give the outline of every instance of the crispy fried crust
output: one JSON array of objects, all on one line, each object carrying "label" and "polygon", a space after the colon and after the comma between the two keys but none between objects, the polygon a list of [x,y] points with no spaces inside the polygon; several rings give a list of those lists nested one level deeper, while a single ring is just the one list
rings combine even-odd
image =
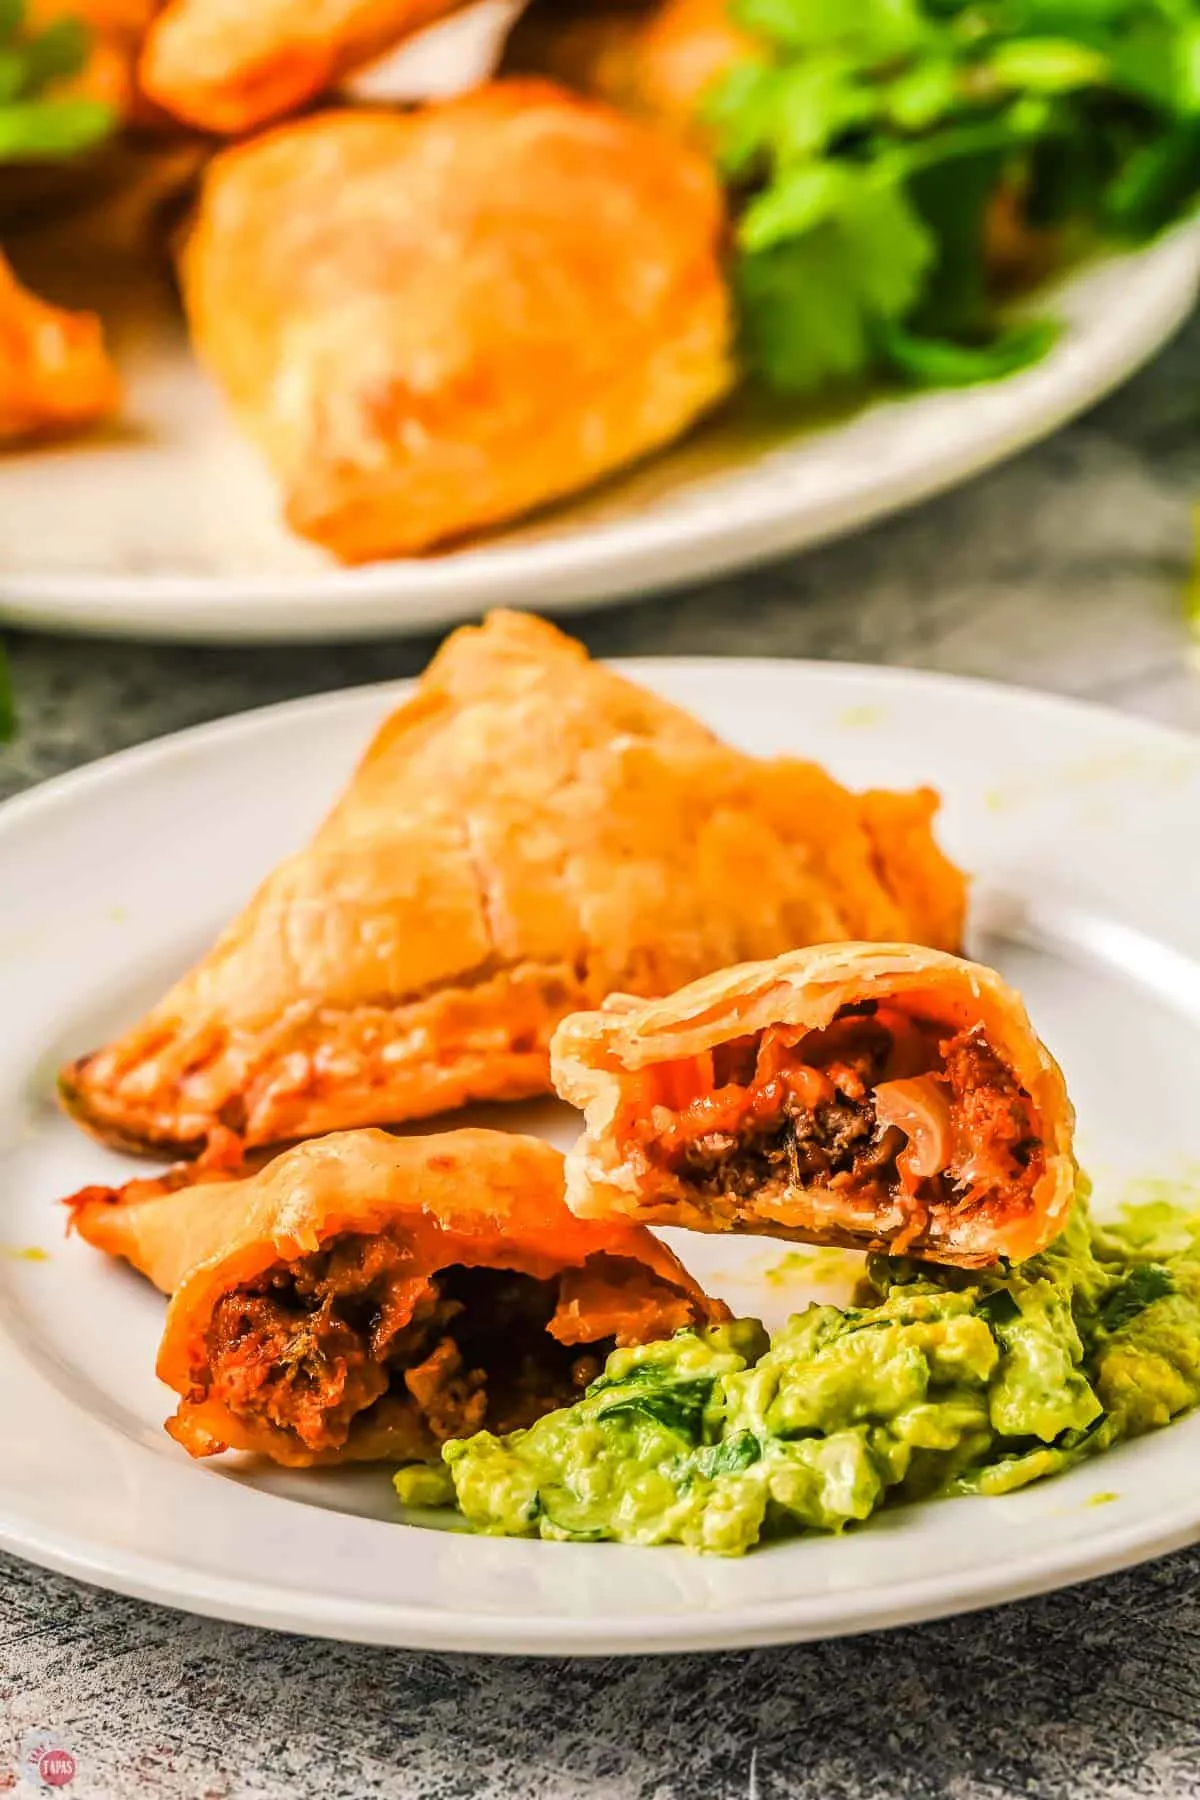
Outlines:
[{"label": "crispy fried crust", "polygon": [[106,352],[100,320],[93,314],[67,311],[39,299],[21,285],[6,260],[0,254],[0,445],[20,440],[56,435],[90,425],[113,414],[119,402],[119,380]]},{"label": "crispy fried crust", "polygon": [[505,68],[541,73],[704,146],[711,136],[703,117],[705,100],[728,69],[763,55],[760,43],[734,23],[727,0],[665,0],[649,9],[625,4],[572,7],[559,0],[546,0],[529,8],[517,23],[506,51]]},{"label": "crispy fried crust", "polygon": [[[557,1093],[585,1113],[585,1131],[567,1161],[567,1201],[582,1217],[627,1217],[712,1231],[728,1228],[687,1180],[643,1165],[617,1147],[615,1126],[642,1073],[781,1023],[811,1030],[828,1025],[841,1008],[867,1000],[895,1002],[956,1032],[981,1026],[992,1049],[1028,1094],[1045,1152],[1045,1167],[1028,1204],[1006,1212],[998,1205],[930,1219],[925,1235],[906,1244],[913,1254],[968,1267],[1034,1255],[1063,1227],[1073,1202],[1077,1176],[1072,1147],[1074,1116],[1061,1071],[1033,1030],[1020,998],[993,970],[941,953],[903,944],[827,944],[709,975],[665,999],[644,1002],[614,995],[602,1010],[567,1018],[552,1044],[552,1072]],[[903,1216],[864,1219],[860,1210],[830,1188],[791,1189],[779,1205],[737,1228],[813,1243],[882,1249],[905,1228]]]},{"label": "crispy fried crust", "polygon": [[201,129],[232,136],[248,132],[299,108],[356,68],[377,57],[399,41],[454,10],[463,0],[249,0],[170,0],[150,28],[138,71],[144,91],[168,112]]},{"label": "crispy fried crust", "polygon": [[[624,1220],[593,1222],[575,1218],[562,1201],[562,1156],[542,1140],[485,1130],[463,1130],[430,1137],[393,1137],[378,1131],[341,1133],[295,1147],[252,1176],[205,1181],[164,1192],[147,1182],[132,1197],[86,1189],[74,1202],[74,1228],[98,1249],[123,1257],[172,1295],[158,1365],[160,1377],[182,1397],[171,1432],[197,1454],[227,1445],[291,1464],[425,1454],[429,1448],[414,1418],[364,1419],[341,1450],[313,1453],[264,1420],[257,1426],[233,1415],[215,1399],[192,1397],[203,1388],[208,1328],[219,1300],[272,1268],[315,1253],[341,1233],[397,1235],[410,1254],[413,1300],[431,1274],[453,1265],[511,1269],[543,1279],[577,1268],[599,1255],[639,1264],[679,1297],[675,1325],[724,1319],[726,1308],[705,1296],[669,1251],[641,1227]],[[585,1341],[594,1320],[598,1335],[637,1334],[640,1312],[610,1263],[593,1265],[577,1291],[587,1315],[556,1323],[565,1342]]]},{"label": "crispy fried crust", "polygon": [[348,562],[408,554],[516,517],[585,486],[675,437],[732,386],[731,310],[719,259],[724,222],[721,188],[706,162],[666,136],[540,81],[507,81],[407,114],[363,110],[322,113],[225,152],[209,168],[179,269],[195,347],[279,477],[289,523]]},{"label": "crispy fried crust", "polygon": [[[126,1034],[62,1072],[63,1104],[95,1136],[132,1151],[196,1155],[225,1128],[250,1147],[284,1143],[325,1131],[415,1119],[479,1100],[515,1099],[549,1090],[548,1040],[560,1019],[615,992],[664,993],[715,967],[838,936],[906,936],[956,945],[963,912],[963,878],[938,852],[929,830],[931,795],[889,795],[879,802],[908,820],[901,868],[874,829],[875,804],[845,791],[812,764],[762,762],[725,747],[692,717],[589,660],[582,647],[529,615],[501,614],[451,637],[414,693],[382,726],[340,802],[306,848],[278,867],[205,958]],[[929,902],[900,904],[910,864],[924,869],[912,892]]]}]

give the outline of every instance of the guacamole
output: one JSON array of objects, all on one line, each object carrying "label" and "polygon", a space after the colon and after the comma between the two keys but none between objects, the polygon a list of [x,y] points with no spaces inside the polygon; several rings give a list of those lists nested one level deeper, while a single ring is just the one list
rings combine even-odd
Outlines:
[{"label": "guacamole", "polygon": [[889,1502],[947,1494],[1004,1494],[1168,1421],[1200,1401],[1200,1221],[1146,1207],[1114,1229],[1094,1226],[1082,1201],[1063,1235],[1042,1254],[1023,1265],[971,1272],[870,1257],[854,1306],[811,1305],[770,1339],[758,1321],[746,1319],[614,1353],[580,1401],[502,1439],[485,1431],[443,1446],[444,1469],[406,1468],[396,1476],[397,1493],[409,1505],[455,1504],[476,1531],[564,1540],[677,1543],[708,1552],[740,1554],[761,1540],[807,1530],[839,1531]]}]

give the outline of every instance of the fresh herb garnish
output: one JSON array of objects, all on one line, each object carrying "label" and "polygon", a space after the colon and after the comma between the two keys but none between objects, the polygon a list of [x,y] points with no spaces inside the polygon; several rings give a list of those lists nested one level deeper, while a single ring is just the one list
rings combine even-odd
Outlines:
[{"label": "fresh herb garnish", "polygon": [[624,1416],[639,1415],[671,1431],[690,1442],[699,1443],[705,1412],[711,1398],[714,1382],[710,1377],[695,1377],[655,1387],[641,1386],[604,1406],[596,1415],[599,1421]]},{"label": "fresh herb garnish", "polygon": [[977,1310],[980,1316],[986,1320],[996,1336],[1002,1329],[1020,1317],[1020,1308],[1009,1290],[1000,1287],[986,1296],[979,1304]]},{"label": "fresh herb garnish", "polygon": [[721,1475],[738,1473],[759,1461],[762,1454],[762,1447],[758,1438],[753,1432],[744,1429],[715,1444],[701,1447],[693,1453],[692,1465],[698,1474],[711,1478]]},{"label": "fresh herb garnish", "polygon": [[944,386],[993,379],[1037,361],[1054,341],[1054,321],[1006,325],[996,300],[1003,280],[1046,257],[1047,231],[1078,239],[1102,233],[1142,241],[1187,211],[1200,190],[1200,5],[1197,0],[853,0],[732,0],[733,17],[760,41],[759,56],[727,72],[707,99],[706,110],[726,177],[742,199],[734,277],[741,310],[744,355],[758,376],[777,390],[803,395],[887,370],[909,383]]},{"label": "fresh herb garnish", "polygon": [[1169,1270],[1157,1263],[1145,1263],[1134,1266],[1109,1296],[1100,1310],[1100,1323],[1107,1332],[1112,1333],[1126,1325],[1155,1301],[1174,1292],[1174,1282]]},{"label": "fresh herb garnish", "polygon": [[115,111],[106,103],[78,95],[54,93],[56,84],[79,73],[86,64],[92,36],[85,22],[71,17],[56,18],[39,30],[28,23],[24,0],[0,0],[0,162],[57,159],[88,150],[106,138],[115,124]]}]

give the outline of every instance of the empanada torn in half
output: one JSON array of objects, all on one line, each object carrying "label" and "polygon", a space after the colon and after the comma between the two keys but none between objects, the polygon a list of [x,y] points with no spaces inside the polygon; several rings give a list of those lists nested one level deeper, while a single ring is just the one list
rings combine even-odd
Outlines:
[{"label": "empanada torn in half", "polygon": [[158,1363],[159,1376],[181,1397],[168,1431],[195,1456],[236,1448],[294,1466],[380,1459],[435,1460],[443,1441],[485,1427],[504,1433],[570,1401],[601,1372],[609,1350],[729,1317],[722,1303],[707,1299],[667,1248],[636,1224],[581,1222],[564,1206],[561,1155],[541,1140],[493,1131],[463,1130],[436,1136],[397,1138],[375,1130],[338,1134],[295,1147],[252,1176],[155,1192],[84,1190],[73,1203],[75,1228],[93,1245],[129,1261],[172,1295]]},{"label": "empanada torn in half", "polygon": [[731,963],[837,937],[906,937],[955,947],[963,924],[964,880],[932,840],[933,793],[849,793],[813,763],[757,759],[726,746],[685,712],[588,659],[583,648],[533,616],[502,613],[449,639],[411,696],[381,727],[343,797],[307,847],[278,867],[201,962],[136,1026],[62,1073],[65,1106],[93,1134],[121,1148],[195,1156],[224,1131],[251,1149],[359,1125],[397,1124],[478,1101],[520,1099],[549,1091],[549,1040],[559,1020],[617,990],[652,996]]},{"label": "empanada torn in half", "polygon": [[1063,1228],[1074,1200],[1073,1113],[1060,1070],[1035,1034],[1019,997],[992,970],[943,954],[898,944],[831,944],[713,975],[660,1002],[613,997],[602,1011],[566,1020],[553,1042],[556,1091],[585,1112],[585,1133],[568,1160],[568,1203],[582,1216],[767,1235],[977,1267],[1035,1255]]}]

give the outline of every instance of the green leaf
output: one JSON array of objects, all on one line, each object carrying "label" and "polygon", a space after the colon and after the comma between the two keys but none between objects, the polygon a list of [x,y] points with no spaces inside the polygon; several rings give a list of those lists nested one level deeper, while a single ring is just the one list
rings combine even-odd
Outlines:
[{"label": "green leaf", "polygon": [[766,250],[782,242],[808,235],[848,205],[848,189],[854,179],[843,167],[832,162],[795,169],[783,176],[750,203],[742,218],[738,234],[740,245],[750,252]]},{"label": "green leaf", "polygon": [[27,39],[24,49],[28,72],[27,91],[32,94],[38,92],[49,83],[78,73],[86,63],[91,37],[89,29],[81,19],[65,16],[54,20],[40,32]]},{"label": "green leaf", "polygon": [[734,271],[747,357],[768,383],[783,392],[812,393],[831,383],[857,379],[869,370],[876,352],[876,328],[885,321],[901,319],[912,309],[935,251],[931,238],[902,189],[879,184],[855,171],[840,169],[838,182],[787,183],[768,191],[743,220],[743,253]]},{"label": "green leaf", "polygon": [[1200,120],[1188,120],[1135,152],[1110,184],[1104,199],[1104,222],[1124,236],[1137,240],[1152,236],[1194,203],[1200,179]]},{"label": "green leaf", "polygon": [[20,97],[25,90],[28,73],[27,59],[20,50],[0,48],[0,107]]},{"label": "green leaf", "polygon": [[775,129],[781,70],[749,61],[736,65],[714,83],[702,102],[700,115],[714,135],[718,162],[726,174],[736,176],[746,173],[770,143]]},{"label": "green leaf", "polygon": [[987,342],[976,345],[924,336],[894,324],[884,324],[879,334],[885,363],[912,385],[926,387],[956,387],[994,381],[1032,366],[1044,357],[1060,335],[1060,324],[1048,318],[1008,328]]},{"label": "green leaf", "polygon": [[714,1445],[701,1447],[693,1454],[692,1465],[699,1474],[711,1478],[725,1474],[738,1473],[760,1460],[762,1453],[761,1443],[753,1432],[743,1429]]},{"label": "green leaf", "polygon": [[1174,1292],[1174,1281],[1168,1269],[1158,1263],[1146,1263],[1134,1267],[1103,1304],[1100,1313],[1100,1324],[1110,1333],[1119,1331],[1153,1302]]},{"label": "green leaf", "polygon": [[640,1387],[602,1407],[596,1415],[599,1421],[631,1416],[641,1416],[692,1443],[699,1441],[706,1409],[711,1399],[713,1378],[695,1377],[660,1387]]},{"label": "green leaf", "polygon": [[960,101],[960,78],[958,66],[950,57],[930,56],[900,74],[884,88],[882,106],[889,120],[906,133],[924,132],[955,111]]},{"label": "green leaf", "polygon": [[7,39],[15,37],[23,20],[25,8],[24,0],[0,0],[0,43]]},{"label": "green leaf", "polygon": [[105,103],[81,98],[56,100],[31,100],[0,107],[0,162],[24,159],[51,159],[74,154],[97,145],[109,135],[115,122],[114,110]]},{"label": "green leaf", "polygon": [[1020,1317],[1020,1309],[1010,1290],[1000,1287],[986,1296],[977,1307],[978,1314],[985,1319],[994,1332],[1013,1322]]},{"label": "green leaf", "polygon": [[757,32],[792,50],[809,51],[836,48],[852,49],[870,60],[882,60],[914,49],[931,35],[918,0],[734,0],[731,10],[734,18],[753,32]]},{"label": "green leaf", "polygon": [[984,331],[992,313],[985,248],[988,216],[1005,164],[1005,152],[994,145],[953,160],[925,166],[909,182],[910,195],[936,246],[936,257],[925,283],[920,303],[906,323],[924,336],[963,337]]},{"label": "green leaf", "polygon": [[1105,85],[1110,75],[1110,63],[1105,55],[1087,46],[1060,39],[1037,38],[1009,41],[994,49],[982,65],[992,80],[1002,87],[1043,94],[1062,94],[1079,88]]}]

